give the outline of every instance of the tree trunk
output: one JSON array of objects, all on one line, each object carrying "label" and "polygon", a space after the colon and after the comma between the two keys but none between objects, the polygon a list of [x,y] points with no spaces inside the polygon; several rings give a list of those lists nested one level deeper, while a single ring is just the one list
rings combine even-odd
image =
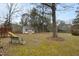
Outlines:
[{"label": "tree trunk", "polygon": [[56,20],[56,7],[55,3],[52,3],[52,15],[53,27],[53,37],[56,38],[57,36],[57,31]]}]

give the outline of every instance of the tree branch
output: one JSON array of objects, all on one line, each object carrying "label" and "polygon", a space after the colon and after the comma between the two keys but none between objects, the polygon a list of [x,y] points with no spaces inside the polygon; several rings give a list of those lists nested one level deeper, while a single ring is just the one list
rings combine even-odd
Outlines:
[{"label": "tree branch", "polygon": [[46,3],[42,3],[42,4],[47,6],[51,8],[53,7],[51,6]]}]

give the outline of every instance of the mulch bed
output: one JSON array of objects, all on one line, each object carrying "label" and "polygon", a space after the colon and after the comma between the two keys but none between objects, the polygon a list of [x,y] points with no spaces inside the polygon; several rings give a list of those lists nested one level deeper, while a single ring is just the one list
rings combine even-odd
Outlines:
[{"label": "mulch bed", "polygon": [[49,40],[60,41],[64,41],[65,39],[61,37],[53,38],[55,37],[50,37],[46,38]]}]

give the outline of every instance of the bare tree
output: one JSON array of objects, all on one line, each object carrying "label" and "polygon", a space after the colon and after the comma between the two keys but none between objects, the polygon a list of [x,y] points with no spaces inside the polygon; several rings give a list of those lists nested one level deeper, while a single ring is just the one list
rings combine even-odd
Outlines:
[{"label": "bare tree", "polygon": [[56,19],[56,4],[54,3],[49,4],[51,3],[41,3],[44,5],[48,6],[52,11],[52,15],[53,27],[53,37],[56,38],[57,36],[57,32]]},{"label": "bare tree", "polygon": [[11,28],[11,24],[13,15],[14,15],[21,11],[17,6],[19,4],[10,3],[8,4],[6,4],[7,12],[6,16],[5,20],[6,18],[5,25],[6,25]]},{"label": "bare tree", "polygon": [[21,11],[17,6],[17,4],[11,3],[6,5],[7,11],[8,13],[6,15],[6,19],[9,21],[7,22],[11,22],[12,18],[13,15],[20,11]]},{"label": "bare tree", "polygon": [[[54,38],[58,37],[57,33],[57,29],[56,18],[56,11],[70,11],[74,9],[76,7],[74,6],[78,4],[62,4],[50,3],[41,3],[44,5],[50,9],[51,9],[52,13],[52,17],[53,27],[53,36]],[[61,6],[63,8],[59,8],[58,10],[57,6]]]}]

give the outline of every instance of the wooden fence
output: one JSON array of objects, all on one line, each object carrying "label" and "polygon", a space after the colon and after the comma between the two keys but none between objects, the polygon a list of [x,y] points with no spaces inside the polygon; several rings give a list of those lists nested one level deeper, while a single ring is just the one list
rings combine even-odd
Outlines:
[{"label": "wooden fence", "polygon": [[11,28],[7,26],[8,27],[0,27],[0,37],[4,37],[2,38],[7,37],[8,37],[8,32],[12,31],[12,29]]}]

